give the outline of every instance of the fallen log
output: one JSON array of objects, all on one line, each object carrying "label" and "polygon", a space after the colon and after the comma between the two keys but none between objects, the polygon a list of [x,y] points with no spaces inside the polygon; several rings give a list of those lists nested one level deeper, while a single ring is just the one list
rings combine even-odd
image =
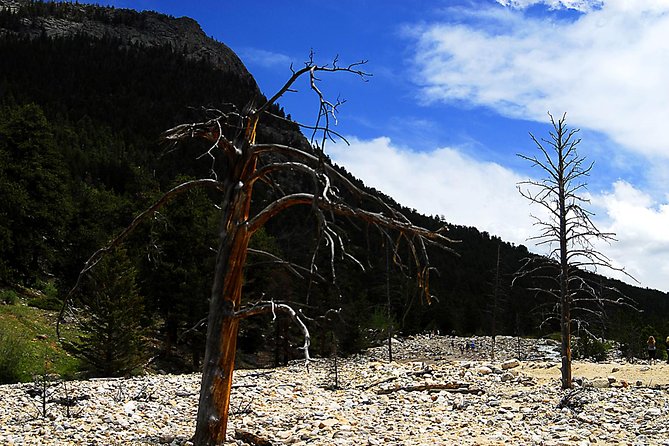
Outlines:
[{"label": "fallen log", "polygon": [[362,385],[357,387],[365,390],[369,390],[371,388],[384,383],[396,380],[399,377],[395,376],[392,376],[384,378],[375,381],[367,385]]},{"label": "fallen log", "polygon": [[485,392],[479,388],[470,388],[468,383],[464,383],[450,382],[452,383],[442,383],[422,384],[405,386],[401,386],[385,389],[381,389],[376,392],[378,394],[388,394],[400,391],[412,392],[413,391],[428,391],[437,390],[455,393],[462,393],[481,394]]}]

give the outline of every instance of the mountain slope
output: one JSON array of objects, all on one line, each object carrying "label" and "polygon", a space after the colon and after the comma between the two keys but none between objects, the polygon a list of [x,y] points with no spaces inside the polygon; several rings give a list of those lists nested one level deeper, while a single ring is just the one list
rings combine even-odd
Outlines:
[{"label": "mountain slope", "polygon": [[21,13],[22,19],[5,21],[0,32],[6,36],[18,35],[35,39],[43,37],[52,38],[68,38],[84,35],[92,39],[106,39],[117,40],[121,46],[128,47],[138,45],[147,48],[168,46],[176,54],[195,61],[206,61],[222,72],[231,74],[249,89],[259,91],[253,78],[236,54],[224,44],[207,37],[196,21],[188,17],[176,18],[154,12],[139,12],[127,9],[118,9],[64,2],[59,4],[35,2],[28,0],[0,0],[0,9],[10,13]]},{"label": "mountain slope", "polygon": [[[5,170],[0,169],[0,190],[17,199],[0,203],[0,275],[0,281],[26,283],[52,276],[62,291],[70,287],[84,260],[158,195],[182,179],[210,176],[211,160],[202,156],[207,147],[196,141],[171,149],[159,142],[159,133],[177,124],[202,120],[207,114],[200,108],[232,103],[241,109],[251,102],[265,100],[243,63],[227,46],[209,39],[192,19],[93,6],[0,0],[0,129],[0,135],[12,144],[0,147],[0,157],[6,156]],[[325,352],[330,347],[328,333],[336,333],[348,350],[358,347],[368,327],[392,326],[408,333],[428,328],[465,333],[488,333],[495,318],[498,332],[512,334],[540,334],[537,328],[545,315],[539,304],[548,304],[527,290],[507,286],[527,251],[472,228],[450,224],[449,236],[462,241],[456,248],[460,256],[430,250],[431,261],[442,273],[432,281],[432,291],[440,300],[431,307],[420,306],[414,285],[394,267],[378,236],[349,225],[349,250],[363,260],[367,271],[343,263],[336,286],[324,284],[314,287],[268,268],[254,258],[247,275],[247,293],[254,297],[268,290],[301,303],[309,289],[315,315],[340,306],[345,323],[323,322],[314,345]],[[141,285],[148,302],[148,316],[162,321],[161,333],[172,343],[184,343],[196,353],[202,340],[183,336],[203,317],[212,269],[211,247],[217,244],[216,195],[191,194],[183,203],[174,204],[129,241],[140,266]],[[307,264],[313,245],[313,220],[299,211],[271,222],[256,243],[265,249]],[[646,323],[664,331],[669,310],[666,294],[608,281],[622,288],[644,308],[656,310],[643,319],[634,314],[614,313],[618,332],[640,334]],[[296,125],[277,118],[263,121],[259,140],[304,147],[308,144]],[[262,322],[251,322],[242,335],[241,344],[251,351],[270,337]],[[491,296],[499,245],[504,283],[503,298],[494,305]],[[435,230],[447,222],[404,209],[414,223]],[[36,225],[28,213],[20,220],[16,209],[41,209],[48,224]],[[34,177],[24,168],[28,159],[37,171],[52,171],[52,177]],[[47,190],[58,190],[64,199],[55,206]],[[289,337],[289,328],[277,328],[276,339]],[[271,195],[258,194],[258,207]],[[277,105],[271,111],[280,117],[284,113]],[[19,158],[15,147],[26,148]]]}]

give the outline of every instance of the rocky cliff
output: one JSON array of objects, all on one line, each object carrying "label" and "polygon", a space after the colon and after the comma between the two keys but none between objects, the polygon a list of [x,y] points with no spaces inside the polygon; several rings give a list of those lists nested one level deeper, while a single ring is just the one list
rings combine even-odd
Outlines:
[{"label": "rocky cliff", "polygon": [[196,21],[187,17],[176,18],[151,11],[142,12],[126,9],[69,3],[55,5],[27,0],[0,0],[0,11],[11,14],[25,8],[31,12],[27,18],[23,18],[10,27],[0,28],[0,34],[24,36],[35,38],[42,36],[53,37],[65,37],[84,34],[99,39],[108,38],[120,41],[122,45],[138,45],[146,47],[161,46],[169,46],[177,54],[196,60],[205,60],[220,70],[236,74],[245,85],[258,90],[257,84],[240,59],[228,46],[207,36]]},{"label": "rocky cliff", "polygon": [[[74,3],[27,0],[0,0],[0,38],[13,36],[33,39],[44,38],[64,38],[83,35],[91,38],[116,42],[122,47],[168,47],[177,55],[191,60],[202,61],[226,74],[232,75],[235,90],[245,92],[242,96],[263,102],[264,97],[255,80],[238,56],[228,46],[207,36],[196,21],[188,17],[176,18],[152,11],[138,12],[134,10]],[[310,151],[309,144],[295,124],[267,117],[260,125],[258,133],[259,141],[270,141],[280,144],[292,145]],[[225,102],[236,102],[227,98]]]}]

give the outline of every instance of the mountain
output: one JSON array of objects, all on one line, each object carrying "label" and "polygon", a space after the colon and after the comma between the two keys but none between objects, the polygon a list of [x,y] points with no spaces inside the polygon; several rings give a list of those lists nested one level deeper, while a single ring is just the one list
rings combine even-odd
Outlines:
[{"label": "mountain", "polygon": [[[267,101],[251,75],[231,48],[206,36],[195,21],[161,14],[68,3],[0,0],[0,167],[0,235],[0,284],[58,288],[61,296],[72,286],[85,259],[162,193],[185,179],[210,177],[212,162],[204,142],[194,141],[173,148],[160,141],[160,133],[178,124],[206,120],[209,109],[232,103],[238,108]],[[302,282],[251,255],[245,290],[250,299],[271,293],[299,303],[313,316],[325,314],[329,308],[342,308],[340,320],[315,320],[314,348],[324,354],[332,350],[334,338],[343,351],[353,351],[368,341],[370,331],[389,327],[407,334],[428,329],[465,334],[495,332],[507,334],[542,335],[558,329],[553,322],[540,329],[551,303],[526,288],[510,287],[511,278],[529,251],[474,228],[461,226],[405,208],[379,191],[369,190],[400,209],[416,224],[435,230],[447,224],[450,237],[460,241],[455,248],[459,256],[430,249],[430,259],[440,273],[432,278],[431,291],[439,299],[429,307],[421,303],[414,283],[395,266],[379,235],[345,221],[348,249],[365,265],[365,270],[344,262],[338,267],[336,284]],[[194,192],[166,208],[127,242],[130,255],[136,260],[139,286],[145,298],[145,322],[169,351],[175,345],[186,346],[197,363],[203,336],[197,325],[205,313],[214,259],[211,251],[218,239],[216,193]],[[601,335],[623,339],[634,348],[647,333],[668,333],[669,300],[665,294],[597,276],[595,282],[620,288],[649,312],[643,314],[621,310],[612,311]],[[316,224],[306,211],[298,211],[272,221],[253,241],[254,246],[309,265]],[[297,335],[289,325],[261,318],[244,326],[239,347],[253,352],[265,344],[274,346],[275,361],[291,357],[290,338]],[[275,116],[261,122],[258,140],[309,148],[297,125],[286,120],[284,111],[278,104],[270,109]],[[270,190],[253,195],[260,207],[271,198]],[[300,189],[294,178],[286,178],[283,187]],[[494,300],[496,273],[502,278]],[[357,186],[366,187],[340,168]]]},{"label": "mountain", "polygon": [[187,17],[176,18],[150,11],[141,13],[133,10],[110,8],[72,3],[44,3],[27,0],[0,0],[0,9],[13,15],[20,11],[21,19],[16,14],[14,23],[6,22],[0,32],[6,36],[20,36],[36,39],[41,37],[52,38],[68,38],[84,35],[92,39],[110,39],[118,41],[122,47],[140,46],[146,48],[169,46],[175,54],[190,60],[205,61],[220,71],[234,75],[246,88],[260,92],[253,78],[237,55],[224,44],[209,38],[202,30],[196,21]]}]

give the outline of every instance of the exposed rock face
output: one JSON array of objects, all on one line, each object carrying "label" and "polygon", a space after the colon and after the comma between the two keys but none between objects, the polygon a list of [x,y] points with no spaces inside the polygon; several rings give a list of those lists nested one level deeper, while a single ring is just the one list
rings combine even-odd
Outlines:
[{"label": "exposed rock face", "polygon": [[[145,48],[169,46],[175,54],[191,60],[205,61],[215,68],[236,78],[239,88],[248,92],[248,97],[263,101],[264,97],[255,80],[238,56],[228,46],[207,36],[196,21],[187,17],[177,18],[151,11],[139,12],[133,10],[71,3],[45,4],[35,4],[30,0],[0,0],[0,12],[9,11],[16,14],[22,8],[28,8],[26,13],[20,13],[20,19],[3,28],[4,21],[0,23],[0,37],[11,35],[35,39],[45,36],[50,38],[69,37],[84,35],[94,39],[110,39],[118,42],[121,47],[139,46]],[[310,151],[311,147],[296,125],[284,121],[264,119],[258,129],[258,141],[289,145]]]},{"label": "exposed rock face", "polygon": [[[82,34],[101,39],[106,38],[117,39],[124,45],[139,45],[148,47],[169,45],[175,53],[190,59],[207,61],[220,70],[236,74],[244,83],[257,90],[257,84],[240,59],[229,47],[207,36],[196,21],[187,17],[176,18],[151,11],[139,12],[127,9],[120,9],[70,3],[60,5],[54,14],[45,14],[23,19],[18,29],[0,29],[0,35],[10,33],[36,38],[45,35],[49,37],[67,37]],[[30,0],[0,0],[0,9],[16,12],[21,6],[30,4]]]},{"label": "exposed rock face", "polygon": [[21,1],[17,0],[1,0],[0,3],[0,9],[7,9],[11,11],[16,11],[19,7],[21,3]]}]

